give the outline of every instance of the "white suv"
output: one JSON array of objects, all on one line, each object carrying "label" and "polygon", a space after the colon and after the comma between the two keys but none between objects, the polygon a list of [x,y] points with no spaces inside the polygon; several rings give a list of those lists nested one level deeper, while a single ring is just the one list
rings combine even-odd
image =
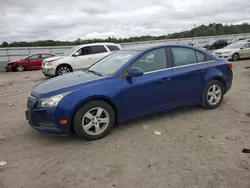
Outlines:
[{"label": "white suv", "polygon": [[76,46],[72,48],[63,54],[63,56],[57,56],[45,59],[42,64],[42,71],[45,76],[51,77],[60,75],[78,70],[87,68],[99,60],[110,54],[113,51],[120,50],[121,46],[117,44],[111,43],[94,43],[90,44],[87,44]]}]

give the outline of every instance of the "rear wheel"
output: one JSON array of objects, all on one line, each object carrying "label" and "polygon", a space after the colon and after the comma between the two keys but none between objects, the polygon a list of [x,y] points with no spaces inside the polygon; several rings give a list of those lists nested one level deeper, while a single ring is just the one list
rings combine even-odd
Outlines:
[{"label": "rear wheel", "polygon": [[207,84],[203,92],[202,101],[202,106],[207,109],[213,109],[218,107],[221,103],[223,99],[224,91],[224,85],[221,81],[215,80],[213,80]]},{"label": "rear wheel", "polygon": [[239,54],[238,53],[234,53],[232,56],[232,60],[235,61],[239,60],[240,58]]},{"label": "rear wheel", "polygon": [[87,140],[95,140],[100,139],[107,135],[114,125],[115,121],[115,116],[113,108],[107,103],[103,101],[99,100],[94,100],[85,104],[80,108],[79,108],[74,117],[73,122],[73,127],[78,136]]},{"label": "rear wheel", "polygon": [[17,65],[16,69],[18,69],[16,70],[20,72],[24,71],[24,66],[22,65]]},{"label": "rear wheel", "polygon": [[62,75],[65,74],[72,72],[72,68],[68,65],[61,65],[57,67],[56,72],[56,76]]}]

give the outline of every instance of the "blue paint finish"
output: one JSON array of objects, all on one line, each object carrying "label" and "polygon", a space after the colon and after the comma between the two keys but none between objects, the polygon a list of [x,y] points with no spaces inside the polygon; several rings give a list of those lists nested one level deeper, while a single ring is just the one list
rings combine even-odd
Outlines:
[{"label": "blue paint finish", "polygon": [[[168,45],[164,46],[160,46],[143,50],[139,50],[137,54],[133,57],[116,72],[110,76],[101,77],[90,72],[86,72],[80,71],[54,78],[33,88],[27,106],[28,121],[34,129],[41,131],[63,134],[70,134],[74,114],[81,105],[90,100],[95,99],[101,99],[106,101],[112,105],[115,109],[117,123],[122,122],[128,119],[162,110],[177,108],[188,105],[200,103],[202,93],[206,84],[213,79],[223,80],[226,86],[226,93],[232,85],[232,71],[227,65],[228,61],[223,59],[219,59],[213,55],[196,48],[178,45]],[[180,67],[170,67],[162,70],[144,74],[141,76],[132,78],[123,76],[129,66],[144,54],[157,48],[184,47],[200,51],[208,55],[213,60],[210,62],[197,64]],[[55,108],[38,108],[38,103],[39,99],[51,97],[65,92],[69,92],[59,103]],[[55,127],[48,127],[40,126],[41,122],[43,124],[55,125]],[[66,120],[69,122],[65,125],[61,125],[59,120]]]}]

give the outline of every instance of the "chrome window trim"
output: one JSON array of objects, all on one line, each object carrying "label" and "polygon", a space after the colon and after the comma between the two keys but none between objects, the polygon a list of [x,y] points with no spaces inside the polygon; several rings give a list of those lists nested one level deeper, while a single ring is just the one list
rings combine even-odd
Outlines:
[{"label": "chrome window trim", "polygon": [[161,69],[153,71],[146,72],[143,74],[148,74],[157,72],[162,71],[173,69],[185,67],[196,65],[208,63],[214,62],[216,60],[210,60],[212,61],[208,61],[196,63],[185,65],[178,66],[174,67],[164,68],[166,69]]}]

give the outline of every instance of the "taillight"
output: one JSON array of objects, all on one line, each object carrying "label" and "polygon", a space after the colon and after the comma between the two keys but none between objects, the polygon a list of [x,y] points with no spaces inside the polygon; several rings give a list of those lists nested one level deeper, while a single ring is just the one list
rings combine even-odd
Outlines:
[{"label": "taillight", "polygon": [[232,69],[232,63],[230,62],[228,62],[227,66],[231,69]]}]

